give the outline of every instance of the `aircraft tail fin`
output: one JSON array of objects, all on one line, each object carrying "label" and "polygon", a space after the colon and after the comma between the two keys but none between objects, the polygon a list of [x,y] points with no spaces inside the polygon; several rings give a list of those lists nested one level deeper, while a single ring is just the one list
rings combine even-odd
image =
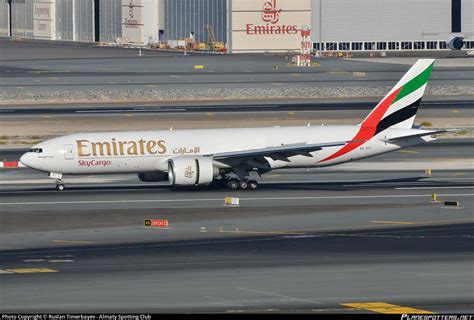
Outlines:
[{"label": "aircraft tail fin", "polygon": [[376,128],[374,135],[390,127],[401,128],[412,128],[415,117],[434,65],[435,59],[419,59],[390,91],[379,103],[363,121],[359,126]]}]

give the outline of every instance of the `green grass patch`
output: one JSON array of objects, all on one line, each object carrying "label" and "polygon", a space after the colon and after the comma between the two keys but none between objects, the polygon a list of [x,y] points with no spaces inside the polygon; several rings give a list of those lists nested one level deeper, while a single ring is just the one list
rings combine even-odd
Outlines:
[{"label": "green grass patch", "polygon": [[467,130],[460,130],[462,131],[458,131],[453,135],[458,136],[464,136],[468,134],[470,132]]},{"label": "green grass patch", "polygon": [[432,123],[427,121],[425,121],[421,123],[420,126],[428,127],[432,126]]}]

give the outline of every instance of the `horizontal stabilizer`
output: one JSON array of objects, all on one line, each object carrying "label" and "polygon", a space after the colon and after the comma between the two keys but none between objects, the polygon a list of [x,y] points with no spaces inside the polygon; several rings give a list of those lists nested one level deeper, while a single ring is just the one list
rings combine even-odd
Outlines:
[{"label": "horizontal stabilizer", "polygon": [[387,142],[395,142],[407,139],[421,137],[429,135],[433,135],[436,134],[449,132],[454,131],[458,131],[456,130],[438,130],[434,131],[427,131],[419,133],[412,134],[395,137],[393,137],[386,139],[382,139],[382,141]]}]

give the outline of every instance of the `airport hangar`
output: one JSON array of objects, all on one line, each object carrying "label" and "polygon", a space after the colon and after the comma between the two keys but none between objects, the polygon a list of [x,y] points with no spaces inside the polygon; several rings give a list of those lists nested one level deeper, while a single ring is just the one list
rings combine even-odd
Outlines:
[{"label": "airport hangar", "polygon": [[222,42],[228,52],[268,52],[300,50],[301,36],[297,30],[306,27],[312,30],[311,39],[314,50],[333,51],[399,51],[422,50],[446,50],[446,41],[454,35],[466,36],[463,49],[474,49],[474,17],[474,0],[429,0],[423,1],[401,0],[364,0],[353,2],[338,0],[327,1],[321,0],[179,0],[0,0],[0,36],[40,39],[91,42],[139,44],[168,43],[176,45],[180,40],[191,37],[197,42],[208,42],[210,24],[215,41]]}]

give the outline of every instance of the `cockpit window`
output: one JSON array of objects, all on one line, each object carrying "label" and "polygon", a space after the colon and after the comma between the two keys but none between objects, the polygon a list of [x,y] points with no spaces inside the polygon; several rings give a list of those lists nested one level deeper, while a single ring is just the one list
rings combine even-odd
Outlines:
[{"label": "cockpit window", "polygon": [[32,148],[28,151],[36,153],[42,153],[43,151],[43,149],[41,148]]}]

